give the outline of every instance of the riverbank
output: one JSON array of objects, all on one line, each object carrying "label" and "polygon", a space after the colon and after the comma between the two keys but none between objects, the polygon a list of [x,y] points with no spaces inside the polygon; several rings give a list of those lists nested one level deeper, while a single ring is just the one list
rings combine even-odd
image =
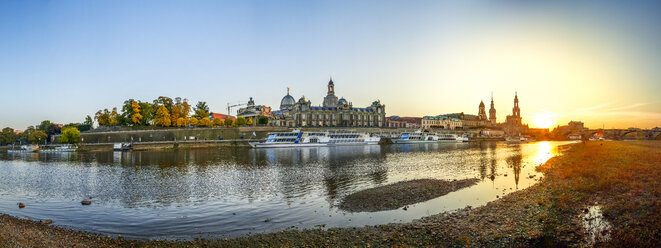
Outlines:
[{"label": "riverbank", "polygon": [[405,210],[409,205],[429,200],[469,186],[475,185],[479,180],[477,179],[468,179],[448,181],[433,179],[418,179],[416,180],[406,181],[363,190],[356,192],[345,197],[339,206],[340,209],[351,212],[372,212],[397,209],[403,206]]},{"label": "riverbank", "polygon": [[[90,234],[70,231],[48,225],[7,216],[0,217],[0,246],[15,247],[33,246],[37,247],[60,246],[120,247],[149,246],[153,247],[214,246],[230,247],[263,246],[363,247],[368,246],[503,246],[507,247],[548,246],[588,246],[592,240],[601,246],[659,247],[661,240],[661,142],[648,141],[644,142],[591,142],[575,144],[560,157],[553,158],[539,168],[545,174],[539,183],[529,188],[509,194],[484,206],[435,215],[405,224],[392,224],[366,227],[299,230],[290,230],[230,239],[179,241],[152,241],[113,239]],[[584,224],[584,212],[590,212],[595,206],[600,208],[601,215],[608,228],[600,231],[594,238]]]}]

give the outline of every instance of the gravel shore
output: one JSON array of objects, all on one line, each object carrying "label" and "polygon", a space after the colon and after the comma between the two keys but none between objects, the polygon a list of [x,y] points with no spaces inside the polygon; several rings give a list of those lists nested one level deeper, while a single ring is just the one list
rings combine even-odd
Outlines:
[{"label": "gravel shore", "polygon": [[[65,229],[5,215],[0,216],[0,247],[390,247],[394,246],[479,247],[559,247],[571,246],[586,247],[594,246],[617,247],[661,247],[661,142],[640,144],[625,142],[589,142],[585,144],[576,144],[562,156],[553,158],[539,168],[545,175],[539,183],[526,189],[509,194],[484,206],[435,215],[404,224],[392,224],[351,228],[292,230],[227,239],[202,239],[190,241],[155,241],[114,239]],[[600,237],[591,239],[583,224],[583,216],[588,207],[597,204],[602,206],[604,218],[611,224],[612,228],[601,233]]]},{"label": "gravel shore", "polygon": [[339,205],[340,209],[351,212],[371,212],[396,209],[402,207],[432,199],[469,186],[475,185],[479,180],[477,179],[468,179],[449,181],[433,179],[418,179],[416,180],[406,181],[359,191],[345,197]]}]

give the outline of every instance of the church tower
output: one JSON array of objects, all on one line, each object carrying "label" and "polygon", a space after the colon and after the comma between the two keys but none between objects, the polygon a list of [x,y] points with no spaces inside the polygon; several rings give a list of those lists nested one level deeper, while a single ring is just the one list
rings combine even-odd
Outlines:
[{"label": "church tower", "polygon": [[513,111],[513,116],[518,117],[520,117],[520,111],[518,97],[517,93],[515,92],[514,104]]},{"label": "church tower", "polygon": [[336,95],[335,97],[334,87],[334,83],[332,80],[332,78],[330,78],[330,80],[328,83],[328,90],[327,95],[324,99],[322,106],[325,107],[337,107],[338,105],[338,99]]},{"label": "church tower", "polygon": [[493,92],[491,96],[491,101],[489,113],[489,119],[491,123],[495,125],[497,123],[496,116],[496,110],[494,105],[493,96]]},{"label": "church tower", "polygon": [[478,116],[479,120],[487,120],[487,117],[485,109],[485,105],[482,100],[479,105]]}]

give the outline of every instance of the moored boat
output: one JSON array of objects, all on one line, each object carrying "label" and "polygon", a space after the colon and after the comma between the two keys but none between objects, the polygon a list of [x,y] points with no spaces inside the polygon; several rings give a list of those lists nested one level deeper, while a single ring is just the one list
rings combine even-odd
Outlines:
[{"label": "moored boat", "polygon": [[393,139],[393,143],[428,143],[449,142],[464,142],[463,138],[458,136],[454,134],[442,133],[431,133],[419,131],[413,132],[402,132],[399,138],[394,140]]},{"label": "moored boat", "polygon": [[368,133],[362,132],[346,131],[342,130],[314,132],[305,132],[298,130],[294,130],[290,132],[276,132],[270,133],[266,141],[262,142],[248,142],[254,148],[266,148],[270,147],[274,148],[281,147],[302,147],[325,146],[356,145],[375,145],[379,143],[381,137],[371,137]]},{"label": "moored boat", "polygon": [[37,152],[39,151],[39,147],[36,145],[23,145],[19,147],[21,148],[15,149],[11,149],[6,152],[10,153],[24,153]]},{"label": "moored boat", "polygon": [[74,152],[78,150],[77,146],[73,145],[60,145],[62,146],[57,146],[51,149],[40,149],[39,152],[49,153],[64,152]]}]

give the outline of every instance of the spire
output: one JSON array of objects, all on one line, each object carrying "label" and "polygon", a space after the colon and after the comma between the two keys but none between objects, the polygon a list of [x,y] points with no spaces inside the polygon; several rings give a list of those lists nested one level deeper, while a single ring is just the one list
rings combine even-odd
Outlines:
[{"label": "spire", "polygon": [[291,94],[290,93],[290,89],[291,88],[287,87],[287,95]]}]

